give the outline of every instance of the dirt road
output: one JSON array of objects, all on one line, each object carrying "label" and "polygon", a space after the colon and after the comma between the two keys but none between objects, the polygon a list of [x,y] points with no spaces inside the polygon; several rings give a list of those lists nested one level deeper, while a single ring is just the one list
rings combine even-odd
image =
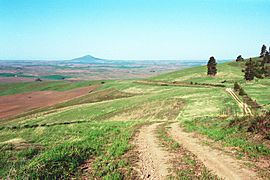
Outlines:
[{"label": "dirt road", "polygon": [[199,139],[192,137],[192,133],[187,133],[182,130],[179,126],[179,123],[174,123],[169,127],[171,127],[170,134],[172,138],[182,145],[188,150],[197,156],[199,160],[203,162],[206,167],[220,177],[226,179],[243,180],[260,179],[256,177],[256,173],[244,167],[241,162],[225,154],[221,151],[212,148],[208,146],[205,146],[200,143]]},{"label": "dirt road", "polygon": [[155,131],[157,127],[160,123],[156,123],[151,125],[142,127],[139,132],[137,137],[135,139],[135,144],[139,155],[138,156],[139,160],[137,164],[139,173],[140,179],[160,179],[158,180],[166,179],[166,176],[169,175],[168,167],[169,169],[170,165],[168,164],[170,156],[170,153],[166,151],[161,147],[157,137],[156,138]]},{"label": "dirt road", "polygon": [[235,93],[233,89],[229,88],[224,89],[230,94],[237,103],[239,107],[243,112],[243,113],[248,115],[253,116],[251,109],[250,109],[246,103],[243,103]]}]

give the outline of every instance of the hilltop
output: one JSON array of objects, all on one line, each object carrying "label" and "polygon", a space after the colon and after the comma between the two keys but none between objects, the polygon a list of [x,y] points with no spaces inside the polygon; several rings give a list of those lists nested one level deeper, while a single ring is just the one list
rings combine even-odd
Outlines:
[{"label": "hilltop", "polygon": [[92,63],[94,64],[98,63],[96,64],[100,63],[102,64],[103,63],[109,63],[110,61],[108,60],[97,58],[90,55],[86,55],[81,57],[80,57],[69,60],[70,62],[77,63],[86,63],[90,64]]}]

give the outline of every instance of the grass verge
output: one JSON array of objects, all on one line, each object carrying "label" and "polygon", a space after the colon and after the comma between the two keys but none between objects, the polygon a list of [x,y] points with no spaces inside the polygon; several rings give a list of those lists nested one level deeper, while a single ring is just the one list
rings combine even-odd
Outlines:
[{"label": "grass verge", "polygon": [[95,173],[88,175],[108,179],[119,179],[124,176],[123,169],[127,168],[127,162],[120,157],[126,152],[129,147],[128,142],[133,133],[133,130],[137,123],[133,122],[90,122],[92,123],[67,125],[30,129],[17,130],[15,131],[11,130],[1,131],[1,139],[10,139],[7,141],[2,141],[0,145],[0,156],[1,166],[0,177],[4,178],[31,179],[49,179],[68,178],[71,176],[80,176],[78,169],[79,165],[89,158],[94,158],[93,167]]}]

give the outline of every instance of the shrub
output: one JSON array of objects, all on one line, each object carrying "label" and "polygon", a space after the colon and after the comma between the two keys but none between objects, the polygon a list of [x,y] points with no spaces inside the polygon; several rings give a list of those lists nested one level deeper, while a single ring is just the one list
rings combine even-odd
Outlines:
[{"label": "shrub", "polygon": [[239,91],[239,95],[242,96],[247,95],[247,94],[242,87],[241,89],[240,87]]},{"label": "shrub", "polygon": [[236,91],[240,90],[241,87],[240,86],[236,81],[234,84],[234,90]]}]

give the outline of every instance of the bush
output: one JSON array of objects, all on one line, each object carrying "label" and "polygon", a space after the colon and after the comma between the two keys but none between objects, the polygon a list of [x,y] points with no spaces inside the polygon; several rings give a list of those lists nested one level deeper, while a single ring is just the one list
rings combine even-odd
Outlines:
[{"label": "bush", "polygon": [[240,86],[236,81],[234,84],[234,90],[236,91],[240,90],[241,87]]},{"label": "bush", "polygon": [[247,95],[247,94],[242,87],[241,89],[240,87],[239,91],[239,95],[242,96]]}]

